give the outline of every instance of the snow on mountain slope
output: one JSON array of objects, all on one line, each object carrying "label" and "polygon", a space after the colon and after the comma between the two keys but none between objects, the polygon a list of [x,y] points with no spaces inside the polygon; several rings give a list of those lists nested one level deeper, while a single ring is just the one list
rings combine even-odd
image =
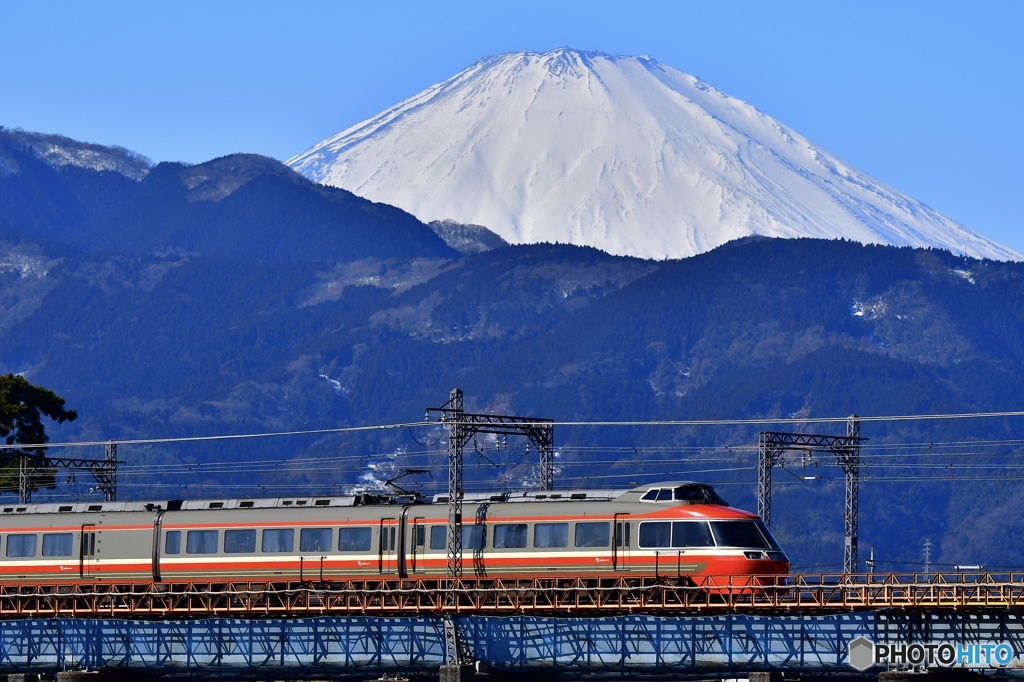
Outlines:
[{"label": "snow on mountain slope", "polygon": [[692,77],[647,57],[621,57],[564,48],[545,53],[521,52],[486,58],[448,80],[434,86],[288,160],[288,164],[311,179],[405,209],[424,221],[447,220],[486,226],[511,243],[564,242],[597,247],[609,253],[654,258],[677,258],[697,254],[743,236],[843,238],[860,242],[940,248],[998,260],[1024,260],[1023,255],[977,234],[836,158],[772,118]]},{"label": "snow on mountain slope", "polygon": [[153,164],[149,159],[121,147],[101,145],[78,141],[59,135],[32,133],[17,129],[0,128],[0,176],[18,172],[17,165],[6,148],[12,147],[27,151],[55,167],[71,166],[99,171],[114,171],[137,181],[142,179],[149,173]]}]

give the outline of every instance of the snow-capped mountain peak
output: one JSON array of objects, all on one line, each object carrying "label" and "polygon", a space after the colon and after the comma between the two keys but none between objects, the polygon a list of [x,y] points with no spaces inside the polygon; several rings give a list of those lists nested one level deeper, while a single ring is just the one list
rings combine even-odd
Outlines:
[{"label": "snow-capped mountain peak", "polygon": [[617,56],[562,48],[544,53],[519,52],[484,58],[464,71],[320,143],[286,162],[311,179],[403,208],[424,221],[448,220],[486,226],[510,243],[561,242],[593,246],[614,254],[656,258],[691,256],[744,236],[843,238],[860,242],[942,248],[976,257],[1024,260],[1023,256],[968,229],[834,157],[773,118],[695,78],[647,57]]}]

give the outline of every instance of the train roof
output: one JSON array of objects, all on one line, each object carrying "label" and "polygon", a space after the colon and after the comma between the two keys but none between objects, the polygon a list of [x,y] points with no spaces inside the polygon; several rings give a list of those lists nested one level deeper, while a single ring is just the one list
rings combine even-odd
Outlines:
[{"label": "train roof", "polygon": [[129,501],[104,501],[32,504],[0,504],[0,516],[8,514],[114,512],[133,512],[154,511],[161,509],[170,511],[183,510],[268,508],[337,507],[349,507],[361,504],[380,504],[383,496],[372,496],[372,500],[364,496],[324,496],[320,497],[250,498],[193,500]]},{"label": "train roof", "polygon": [[[467,503],[500,502],[539,502],[588,500],[593,501],[638,501],[651,490],[686,488],[700,489],[703,498],[719,499],[713,488],[707,484],[691,481],[665,481],[638,486],[627,489],[593,489],[509,492],[485,493],[464,493],[463,501]],[[447,493],[433,496],[434,503],[447,503],[449,497]],[[696,500],[685,500],[692,503]]]},{"label": "train roof", "polygon": [[[466,503],[502,502],[539,502],[588,500],[593,501],[608,501],[616,499],[630,489],[620,490],[592,489],[570,490],[502,492],[489,492],[465,493],[462,500]],[[431,500],[435,503],[446,503],[450,500],[448,493],[436,494]]]},{"label": "train roof", "polygon": [[[346,507],[397,504],[409,501],[407,496],[388,494],[362,494],[347,496],[287,497],[275,498],[235,498],[191,500],[133,501],[109,502],[104,501],[33,504],[0,504],[0,516],[11,514],[112,512],[138,512],[223,509],[250,509]],[[722,503],[711,486],[693,481],[665,481],[638,486],[630,489],[573,489],[542,491],[537,490],[510,492],[472,492],[464,494],[463,503],[478,504],[489,502],[516,503],[543,502],[604,501],[638,501],[651,490],[689,488],[701,492],[700,499],[682,500],[677,495],[673,501],[687,503]],[[436,504],[446,504],[449,497],[447,493],[434,495],[431,501]]]}]

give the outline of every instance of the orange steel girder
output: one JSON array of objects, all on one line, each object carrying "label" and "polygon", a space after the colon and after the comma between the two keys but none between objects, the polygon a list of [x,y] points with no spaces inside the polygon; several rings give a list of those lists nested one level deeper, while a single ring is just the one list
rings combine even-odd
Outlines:
[{"label": "orange steel girder", "polygon": [[657,577],[482,578],[453,581],[443,578],[405,580],[386,578],[319,583],[296,581],[242,581],[151,583],[0,584],[0,618],[54,617],[175,618],[226,616],[249,617],[333,615],[515,614],[593,614],[652,613],[676,614],[750,612],[806,614],[895,608],[910,609],[1024,609],[1024,574],[977,574],[931,574],[772,576],[707,576],[687,585]]}]

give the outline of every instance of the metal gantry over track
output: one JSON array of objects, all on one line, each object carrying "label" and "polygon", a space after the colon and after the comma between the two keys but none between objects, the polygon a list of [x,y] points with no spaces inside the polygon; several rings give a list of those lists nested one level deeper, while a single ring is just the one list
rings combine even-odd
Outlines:
[{"label": "metal gantry over track", "polygon": [[105,445],[105,457],[101,460],[44,456],[38,466],[32,462],[35,458],[27,454],[21,455],[19,462],[19,504],[27,504],[31,502],[31,479],[38,469],[67,468],[86,469],[92,473],[97,483],[98,490],[103,493],[105,502],[116,501],[118,465],[124,462],[117,460],[117,443],[111,441]]},{"label": "metal gantry over track", "polygon": [[758,469],[758,513],[766,524],[770,526],[771,518],[772,471],[786,451],[800,451],[805,453],[826,452],[835,456],[836,462],[846,474],[844,519],[845,540],[844,545],[844,573],[858,573],[859,478],[860,474],[860,444],[867,439],[860,438],[860,419],[854,414],[847,419],[847,436],[836,436],[771,432],[759,432]]},{"label": "metal gantry over track", "polygon": [[469,413],[464,411],[464,397],[461,389],[455,388],[450,393],[450,400],[441,407],[428,409],[426,414],[441,413],[440,421],[448,426],[448,469],[449,473],[448,504],[449,517],[447,544],[448,554],[448,577],[454,579],[462,577],[462,506],[464,495],[462,472],[463,449],[472,437],[481,433],[500,435],[524,435],[539,450],[539,489],[545,491],[553,489],[553,420],[514,416]]},{"label": "metal gantry over track", "polygon": [[[463,559],[462,514],[464,493],[463,480],[463,449],[472,437],[480,433],[500,435],[525,435],[539,451],[539,490],[551,490],[553,486],[553,420],[514,416],[468,413],[464,411],[464,393],[456,387],[450,393],[450,399],[444,406],[427,409],[428,419],[431,412],[440,412],[442,422],[448,426],[448,474],[447,578],[454,584],[461,579]],[[445,660],[447,665],[458,666],[463,658],[456,628],[446,621],[444,629],[445,639]],[[445,605],[455,607],[457,596],[455,592],[448,592]]]}]

